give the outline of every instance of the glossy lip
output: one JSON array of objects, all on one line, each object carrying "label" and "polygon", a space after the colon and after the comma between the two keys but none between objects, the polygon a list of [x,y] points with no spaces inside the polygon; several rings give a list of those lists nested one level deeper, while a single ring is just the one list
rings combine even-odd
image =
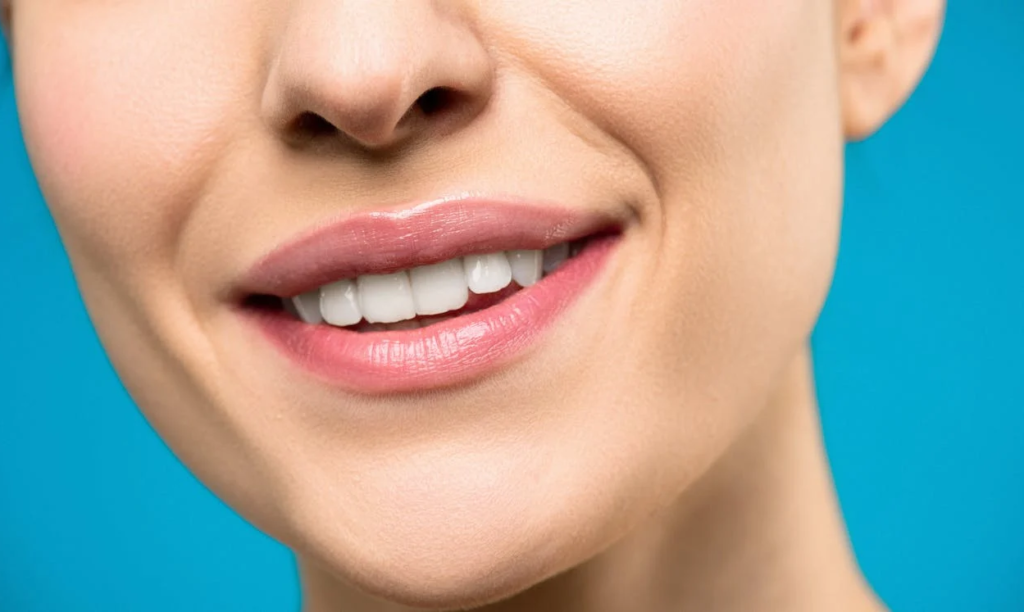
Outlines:
[{"label": "glossy lip", "polygon": [[540,249],[592,235],[600,231],[621,228],[623,220],[606,214],[581,212],[561,207],[510,200],[465,198],[437,200],[414,206],[352,215],[312,229],[274,249],[258,261],[235,287],[234,302],[254,294],[291,297],[335,281],[365,274],[381,274],[438,262],[474,253],[488,253],[516,249]]},{"label": "glossy lip", "polygon": [[502,368],[522,356],[597,277],[619,242],[622,225],[612,217],[520,202],[466,199],[441,201],[405,209],[355,215],[308,232],[272,251],[255,265],[239,286],[241,295],[294,295],[342,278],[398,270],[470,254],[516,249],[536,249],[591,236],[580,253],[531,287],[522,289],[496,305],[419,329],[361,333],[324,324],[311,326],[280,310],[240,307],[238,312],[292,362],[330,386],[361,394],[409,393],[467,383]]},{"label": "glossy lip", "polygon": [[386,394],[409,393],[464,384],[493,372],[524,354],[595,279],[618,242],[618,236],[606,236],[592,240],[582,252],[536,284],[521,290],[494,306],[420,329],[362,333],[326,325],[308,325],[281,311],[250,310],[244,313],[281,352],[325,383],[358,394]]}]

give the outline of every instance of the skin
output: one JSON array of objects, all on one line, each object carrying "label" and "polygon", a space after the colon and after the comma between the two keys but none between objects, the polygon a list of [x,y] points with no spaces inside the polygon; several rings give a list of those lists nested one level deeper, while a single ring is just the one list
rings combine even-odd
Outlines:
[{"label": "skin", "polygon": [[[930,61],[942,25],[942,0],[783,0],[779,2],[572,0],[472,1],[222,0],[218,2],[15,0],[3,6],[25,143],[100,338],[120,376],[150,422],[189,468],[239,513],[298,553],[306,611],[438,609],[545,610],[882,610],[851,554],[820,438],[808,339],[831,282],[840,229],[843,141],[870,135],[904,102]],[[223,296],[244,271],[273,246],[337,212],[362,210],[468,191],[546,199],[632,218],[606,271],[535,349],[502,371],[464,387],[411,396],[365,397],[329,389],[295,369],[240,323]],[[415,100],[434,86],[454,91],[437,112],[422,114]],[[295,119],[314,112],[334,128],[313,133]]]}]

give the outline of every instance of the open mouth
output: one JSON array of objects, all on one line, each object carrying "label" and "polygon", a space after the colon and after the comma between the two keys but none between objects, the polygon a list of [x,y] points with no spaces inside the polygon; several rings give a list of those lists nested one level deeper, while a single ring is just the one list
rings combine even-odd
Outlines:
[{"label": "open mouth", "polygon": [[595,238],[607,237],[607,232],[553,245],[546,249],[523,249],[469,255],[388,273],[362,275],[329,283],[296,296],[286,297],[254,293],[245,299],[244,307],[285,313],[309,325],[325,325],[362,333],[420,329],[495,306],[548,276],[581,253]]},{"label": "open mouth", "polygon": [[240,307],[238,312],[292,362],[328,384],[350,392],[373,394],[405,393],[461,384],[495,371],[523,355],[596,278],[622,235],[624,220],[604,214],[592,214],[554,206],[467,198],[435,202],[403,209],[362,213],[318,227],[268,253],[236,284],[229,299]]}]

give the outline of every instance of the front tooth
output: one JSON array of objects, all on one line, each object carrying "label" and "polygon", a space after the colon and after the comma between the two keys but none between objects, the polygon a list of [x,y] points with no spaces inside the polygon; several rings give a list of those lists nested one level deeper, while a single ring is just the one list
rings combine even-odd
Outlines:
[{"label": "front tooth", "polygon": [[468,300],[468,285],[461,258],[414,268],[409,272],[415,309],[418,315],[434,315],[462,308]]},{"label": "front tooth", "polygon": [[543,253],[539,250],[516,250],[507,252],[507,256],[510,266],[513,280],[522,287],[527,287],[539,281],[542,276],[542,265]]},{"label": "front tooth", "polygon": [[415,318],[416,314],[412,294],[410,280],[406,271],[391,274],[359,276],[357,280],[358,304],[363,317],[370,323],[392,323],[403,320]]},{"label": "front tooth", "polygon": [[499,291],[510,284],[512,277],[511,269],[507,258],[503,252],[489,254],[465,256],[464,261],[465,276],[469,290],[477,294],[493,293]]},{"label": "front tooth", "polygon": [[543,264],[542,266],[544,273],[551,273],[561,265],[568,258],[569,252],[569,243],[561,243],[544,250],[543,255]]},{"label": "front tooth", "polygon": [[349,280],[342,280],[323,286],[320,292],[320,310],[325,321],[333,326],[349,326],[358,323],[362,318],[362,314],[358,304],[358,292],[355,281]]},{"label": "front tooth", "polygon": [[320,309],[320,297],[319,290],[314,290],[309,292],[301,294],[292,298],[292,303],[301,320],[308,324],[320,324],[323,320]]}]

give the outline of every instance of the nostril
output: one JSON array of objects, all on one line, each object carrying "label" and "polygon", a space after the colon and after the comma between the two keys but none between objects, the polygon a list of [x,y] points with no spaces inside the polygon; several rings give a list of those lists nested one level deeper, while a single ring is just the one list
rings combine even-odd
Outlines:
[{"label": "nostril", "polygon": [[312,112],[303,112],[293,120],[289,131],[298,136],[312,138],[335,134],[338,130],[332,123],[320,115]]},{"label": "nostril", "polygon": [[456,105],[458,101],[459,93],[451,88],[445,87],[436,87],[428,90],[421,95],[416,101],[416,105],[424,115],[429,116],[437,114],[444,111],[448,108]]},{"label": "nostril", "polygon": [[[468,96],[456,89],[448,87],[434,87],[422,93],[409,108],[396,125],[387,126],[390,130],[389,135],[397,137],[398,133],[407,131],[410,125],[418,123],[424,119],[443,120],[446,115],[452,115],[458,112],[461,105],[468,101]],[[347,134],[361,142],[368,138],[364,133],[361,138],[357,133],[345,130],[345,126],[340,126],[318,113],[311,111],[304,111],[295,116],[287,125],[286,136],[289,141],[295,144],[307,144],[332,138],[342,134]]]}]

